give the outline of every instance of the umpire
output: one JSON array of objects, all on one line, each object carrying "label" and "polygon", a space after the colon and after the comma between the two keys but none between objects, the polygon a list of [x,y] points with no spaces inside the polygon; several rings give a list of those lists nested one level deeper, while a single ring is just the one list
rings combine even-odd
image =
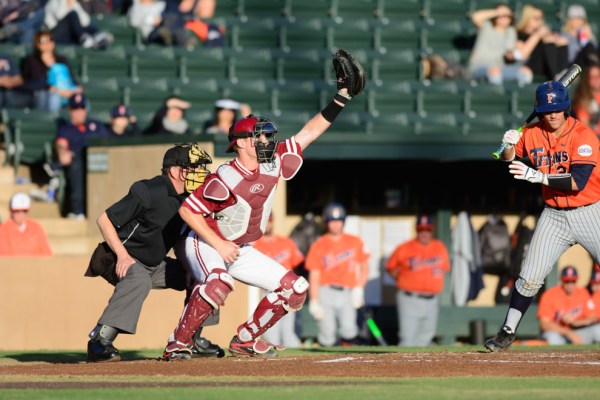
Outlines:
[{"label": "umpire", "polygon": [[[111,206],[96,220],[105,241],[99,245],[92,256],[85,276],[101,276],[116,287],[96,327],[90,332],[87,353],[88,362],[120,361],[121,356],[112,343],[119,333],[135,334],[142,306],[151,289],[162,289],[169,288],[182,291],[186,289],[186,271],[178,261],[166,256],[180,236],[183,223],[178,213],[179,208],[186,196],[186,179],[193,175],[198,176],[199,169],[207,173],[206,164],[213,161],[197,144],[175,146],[167,150],[163,159],[162,174],[151,179],[134,182],[126,196]],[[190,161],[194,149],[199,149],[207,157]],[[221,349],[215,345],[210,345],[215,357]]]}]

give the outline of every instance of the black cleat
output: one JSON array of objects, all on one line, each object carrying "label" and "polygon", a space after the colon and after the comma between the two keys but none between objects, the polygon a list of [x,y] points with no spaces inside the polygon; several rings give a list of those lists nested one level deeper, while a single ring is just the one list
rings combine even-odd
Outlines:
[{"label": "black cleat", "polygon": [[496,336],[485,341],[484,347],[491,352],[498,352],[507,350],[511,345],[515,339],[516,335],[511,329],[507,327],[503,327],[500,331]]},{"label": "black cleat", "polygon": [[198,337],[200,338],[195,339],[194,343],[192,347],[192,358],[198,358],[215,357],[220,358],[225,356],[224,350],[217,345],[212,343],[207,339],[203,337]]},{"label": "black cleat", "polygon": [[106,339],[102,338],[98,340],[92,340],[88,341],[87,358],[87,362],[105,362],[120,361],[121,357],[119,351],[113,346],[112,342]]}]

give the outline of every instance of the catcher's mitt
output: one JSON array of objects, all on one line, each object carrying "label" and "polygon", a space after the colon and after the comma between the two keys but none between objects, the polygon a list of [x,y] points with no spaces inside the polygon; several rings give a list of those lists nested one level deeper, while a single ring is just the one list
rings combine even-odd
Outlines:
[{"label": "catcher's mitt", "polygon": [[342,49],[338,49],[336,53],[334,54],[332,62],[337,79],[337,85],[338,89],[347,88],[348,94],[352,97],[362,92],[364,88],[366,79],[364,70],[358,61],[348,52]]}]

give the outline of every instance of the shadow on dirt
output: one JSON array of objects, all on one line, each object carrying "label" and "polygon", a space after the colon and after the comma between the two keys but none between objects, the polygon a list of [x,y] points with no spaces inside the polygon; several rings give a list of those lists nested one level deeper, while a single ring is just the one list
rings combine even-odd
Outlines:
[{"label": "shadow on dirt", "polygon": [[[30,352],[26,353],[7,354],[1,358],[16,360],[20,362],[42,362],[54,364],[70,364],[85,363],[87,359],[87,354],[84,352],[65,352],[60,354],[54,353],[33,353]],[[158,357],[153,358],[148,357],[147,354],[139,351],[132,350],[120,351],[122,361],[145,360],[156,360]]]}]

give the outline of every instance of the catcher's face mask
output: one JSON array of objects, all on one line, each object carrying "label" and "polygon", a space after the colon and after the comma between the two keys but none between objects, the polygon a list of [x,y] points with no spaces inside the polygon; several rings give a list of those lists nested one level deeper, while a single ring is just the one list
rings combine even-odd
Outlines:
[{"label": "catcher's face mask", "polygon": [[210,173],[206,166],[208,164],[212,164],[212,159],[196,142],[190,145],[189,154],[189,158],[190,162],[188,166],[186,166],[187,175],[185,177],[185,186],[186,192],[190,193],[203,184],[206,178]]},{"label": "catcher's face mask", "polygon": [[259,163],[267,163],[272,162],[274,155],[277,143],[275,140],[275,135],[278,131],[276,125],[268,119],[264,118],[259,118],[255,125],[253,135],[258,159]]}]

